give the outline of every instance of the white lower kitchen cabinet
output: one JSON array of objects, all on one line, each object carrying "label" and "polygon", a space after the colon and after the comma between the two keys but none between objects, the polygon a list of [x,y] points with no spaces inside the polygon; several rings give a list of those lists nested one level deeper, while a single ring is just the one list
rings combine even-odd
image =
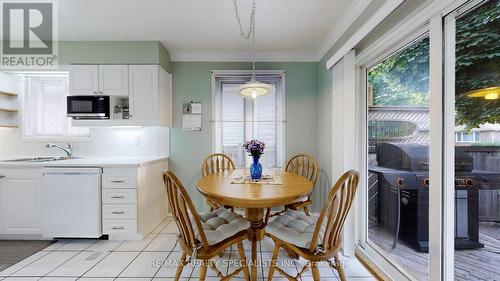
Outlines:
[{"label": "white lower kitchen cabinet", "polygon": [[[0,168],[0,239],[50,239],[59,237],[52,237],[46,224],[49,220],[46,216],[51,214],[47,210],[47,204],[55,208],[55,203],[47,199],[58,198],[57,200],[74,200],[74,191],[73,197],[65,196],[63,191],[59,196],[49,198],[45,191],[49,190],[46,185],[54,181],[44,181],[44,176],[50,168],[55,174],[58,169],[70,173],[71,169],[102,168],[102,176],[99,171],[99,189],[96,196],[98,201],[94,208],[101,208],[93,211],[99,214],[95,217],[97,225],[101,226],[103,236],[107,234],[110,240],[141,240],[154,230],[167,216],[168,212],[165,189],[163,181],[163,173],[168,167],[165,157],[151,160],[118,164],[127,160],[116,160],[117,164],[110,164],[110,159],[92,161],[79,159],[65,161],[69,164],[52,162],[49,169],[44,162],[22,166],[2,164]],[[69,191],[72,182],[66,179]],[[68,224],[61,221],[60,228]],[[60,204],[62,211],[66,208],[64,204]],[[80,210],[86,214],[91,211]],[[65,237],[79,238],[73,235]],[[70,233],[76,229],[69,229]]]},{"label": "white lower kitchen cabinet", "polygon": [[109,235],[109,240],[137,240],[142,239],[167,217],[167,206],[166,195],[162,175],[167,168],[167,162],[160,162],[149,165],[141,166],[134,168],[103,168],[103,175],[102,196],[103,208],[103,234]]},{"label": "white lower kitchen cabinet", "polygon": [[41,196],[41,168],[27,169],[6,169],[0,170],[0,197],[1,201],[0,206],[0,234],[9,235],[40,235],[42,231]]}]

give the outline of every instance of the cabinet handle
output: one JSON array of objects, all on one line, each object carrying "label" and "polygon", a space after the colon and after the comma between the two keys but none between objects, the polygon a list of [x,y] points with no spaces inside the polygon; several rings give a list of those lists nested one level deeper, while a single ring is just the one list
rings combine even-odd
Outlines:
[{"label": "cabinet handle", "polygon": [[104,92],[100,91],[98,92],[102,94]]},{"label": "cabinet handle", "polygon": [[113,230],[122,230],[126,228],[122,226],[120,227],[112,227]]},{"label": "cabinet handle", "polygon": [[125,198],[125,196],[111,196],[112,199],[121,199]]},{"label": "cabinet handle", "polygon": [[95,94],[97,94],[97,91],[92,92]]},{"label": "cabinet handle", "polygon": [[112,214],[123,214],[126,212],[122,211],[112,211]]},{"label": "cabinet handle", "polygon": [[5,178],[5,176],[4,175],[0,175],[0,179]]},{"label": "cabinet handle", "polygon": [[110,182],[115,183],[124,183],[124,180],[113,180]]}]

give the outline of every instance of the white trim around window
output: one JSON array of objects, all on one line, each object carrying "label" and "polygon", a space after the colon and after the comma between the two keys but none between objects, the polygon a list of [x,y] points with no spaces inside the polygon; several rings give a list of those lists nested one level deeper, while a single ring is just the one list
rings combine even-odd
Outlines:
[{"label": "white trim around window", "polygon": [[[359,88],[358,90],[360,98],[357,104],[358,117],[360,121],[357,123],[359,127],[358,134],[359,134],[358,151],[362,152],[358,161],[358,170],[361,171],[360,176],[360,186],[367,186],[368,182],[368,134],[367,130],[368,126],[368,110],[367,81],[367,70],[379,63],[391,55],[403,49],[429,34],[429,24],[423,26],[417,27],[405,37],[395,42],[389,42],[383,47],[379,53],[371,52],[368,56],[366,52],[363,58],[367,60],[360,60],[357,56],[357,75]],[[384,272],[394,280],[414,280],[409,271],[397,263],[397,261],[388,255],[375,243],[368,239],[368,210],[367,206],[368,198],[368,191],[364,188],[358,189],[359,200],[359,209],[357,224],[357,249],[374,261]]]},{"label": "white trim around window", "polygon": [[[213,130],[212,141],[212,152],[217,153],[222,152],[222,83],[227,83],[233,81],[236,83],[242,83],[251,79],[251,70],[212,70],[212,119],[211,121]],[[276,114],[275,119],[276,125],[276,167],[283,167],[285,154],[285,125],[286,121],[285,116],[285,106],[286,100],[285,87],[286,83],[285,76],[285,71],[281,70],[256,70],[256,75],[275,81],[276,93]],[[244,111],[245,116],[245,140],[253,135],[256,125],[252,122],[254,117],[251,113],[254,109],[254,102],[249,101],[245,101]]]},{"label": "white trim around window", "polygon": [[430,21],[429,42],[429,88],[430,92],[429,103],[430,126],[429,155],[429,179],[432,185],[429,191],[429,215],[429,234],[429,280],[442,280],[443,261],[442,256],[443,252],[442,239],[444,231],[443,218],[443,131],[443,103],[443,31],[443,20],[441,14],[436,14]]},{"label": "white trim around window", "polygon": [[[455,128],[455,21],[454,17],[446,17],[444,24],[444,37],[446,44],[444,54],[444,65],[446,65],[444,72],[444,84],[443,131],[444,129],[443,138],[443,173],[443,187],[455,185],[454,181],[455,147],[455,136],[454,132]],[[454,252],[455,208],[455,188],[444,188],[443,193],[443,204],[442,208],[443,216],[443,241],[442,249],[443,263],[441,276],[443,280],[452,280],[454,276]]]},{"label": "white trim around window", "polygon": [[[479,142],[481,141],[480,136],[480,132],[478,131],[473,131],[469,132],[459,131],[460,132],[455,132],[455,141],[458,143],[466,143]],[[468,140],[465,138],[469,136],[473,136],[471,140]]]}]

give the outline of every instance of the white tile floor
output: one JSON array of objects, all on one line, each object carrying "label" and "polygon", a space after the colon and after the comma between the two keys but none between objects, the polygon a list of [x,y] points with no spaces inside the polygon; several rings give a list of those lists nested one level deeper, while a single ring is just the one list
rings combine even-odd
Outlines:
[{"label": "white tile floor", "polygon": [[[172,219],[168,219],[163,222],[149,235],[141,241],[114,241],[81,239],[75,240],[60,240],[45,249],[6,269],[0,273],[0,281],[110,281],[156,281],[175,278],[176,264],[181,255],[177,242],[177,229]],[[266,263],[270,260],[273,248],[272,240],[266,238],[260,242],[258,260],[261,264],[258,269],[259,281],[267,280],[268,267]],[[343,258],[348,280],[375,280],[357,259]],[[219,269],[224,274],[234,270],[230,262],[232,260],[237,261],[239,257],[236,248],[225,250],[223,258],[217,260]],[[280,253],[280,261],[286,271],[295,275],[305,262],[304,260],[292,260]],[[195,266],[187,266],[182,275],[182,281],[194,280],[198,279],[199,268]],[[331,281],[339,280],[335,271],[325,266],[320,269],[321,279]],[[214,272],[208,269],[206,281],[218,280]],[[303,275],[302,280],[307,281],[312,280],[311,272],[309,271]],[[247,258],[251,256],[249,242],[244,242]],[[279,274],[275,273],[273,280],[285,281]],[[242,272],[235,280],[243,280]]]}]

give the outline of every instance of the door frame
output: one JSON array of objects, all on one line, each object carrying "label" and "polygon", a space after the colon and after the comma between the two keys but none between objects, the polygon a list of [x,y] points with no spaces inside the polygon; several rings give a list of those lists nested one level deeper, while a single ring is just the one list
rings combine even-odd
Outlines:
[{"label": "door frame", "polygon": [[[443,133],[443,186],[454,186],[455,172],[455,148],[456,144],[455,139],[455,97],[456,35],[456,19],[462,15],[470,11],[486,1],[482,0],[472,0],[470,1],[457,1],[458,6],[443,16],[443,56],[444,67],[443,68]],[[443,226],[442,241],[442,280],[454,280],[454,255],[455,249],[454,245],[455,215],[455,188],[444,188],[442,202],[442,222]]]},{"label": "door frame", "polygon": [[[454,21],[455,15],[483,1],[479,0],[445,0],[434,2],[409,16],[402,24],[390,30],[381,38],[373,43],[365,50],[356,56],[357,88],[357,131],[360,140],[357,144],[360,155],[358,169],[361,177],[360,182],[367,186],[368,181],[367,176],[368,161],[367,152],[368,143],[367,132],[367,88],[366,73],[367,69],[391,54],[416,40],[421,36],[428,34],[430,42],[429,60],[430,66],[429,88],[430,92],[429,108],[430,116],[430,164],[433,168],[429,174],[434,188],[430,189],[429,200],[429,213],[434,215],[429,217],[429,280],[454,280],[454,189],[443,188],[454,182],[454,135],[453,131],[455,126],[454,113],[455,106],[454,101]],[[358,209],[357,251],[379,266],[382,271],[390,278],[396,280],[415,280],[406,269],[399,265],[392,259],[386,256],[382,250],[368,240],[367,225],[367,189],[359,189],[360,203]],[[443,63],[452,67],[443,67]]]},{"label": "door frame", "polygon": [[[378,53],[374,52],[373,55],[363,55],[363,60],[357,60],[357,77],[359,82],[358,93],[359,100],[356,111],[358,112],[358,133],[360,137],[359,145],[360,157],[359,162],[360,180],[361,186],[368,186],[368,133],[367,129],[368,123],[367,98],[367,81],[366,77],[368,69],[372,67],[384,59],[420,39],[429,36],[430,25],[426,23],[415,30],[397,42],[390,42],[393,44],[388,44],[384,51]],[[360,197],[358,212],[362,212],[358,217],[359,219],[357,243],[357,250],[361,252],[379,266],[384,273],[393,280],[415,280],[405,268],[401,266],[393,259],[387,256],[382,249],[368,239],[368,210],[367,206],[368,198],[368,194],[367,189],[361,188],[358,194]]]}]

